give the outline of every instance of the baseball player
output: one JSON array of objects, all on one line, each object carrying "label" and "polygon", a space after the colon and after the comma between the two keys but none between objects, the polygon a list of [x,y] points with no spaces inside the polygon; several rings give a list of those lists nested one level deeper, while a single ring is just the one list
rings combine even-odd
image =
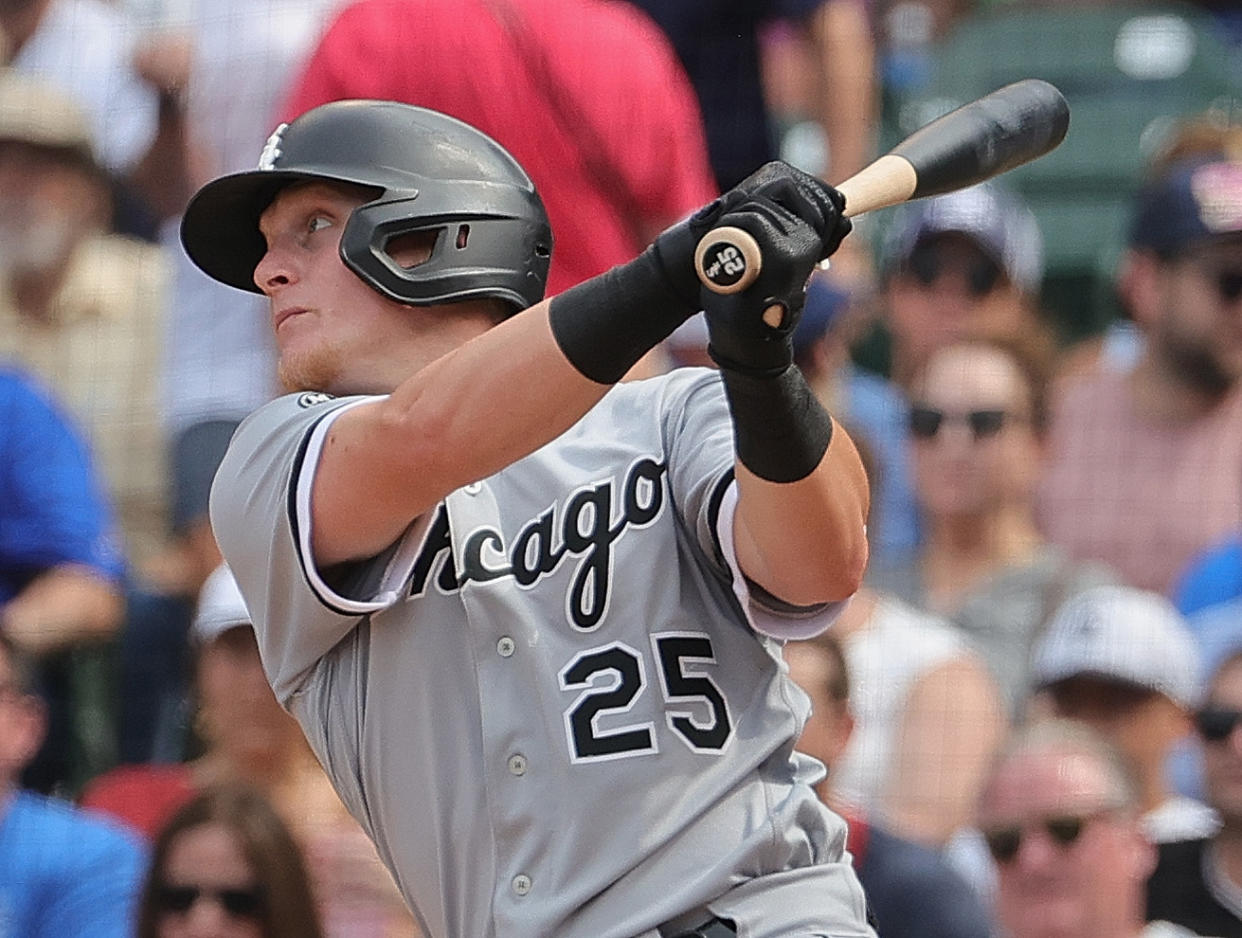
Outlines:
[{"label": "baseball player", "polygon": [[[430,938],[670,938],[674,936],[871,936],[862,893],[844,852],[845,826],[815,798],[820,765],[792,751],[808,708],[780,665],[780,640],[821,631],[858,584],[865,564],[866,478],[849,438],[818,405],[791,361],[790,338],[811,268],[849,232],[840,194],[783,164],[771,164],[660,238],[637,259],[543,302],[551,230],[530,179],[498,143],[440,113],[389,102],[341,101],[313,109],[271,135],[257,170],[210,181],[187,207],[181,235],[191,258],[215,279],[268,296],[287,394],[255,412],[238,430],[212,490],[212,523],[253,615],[265,669],[279,698],[298,719],[349,809],[364,825]],[[708,309],[710,343],[721,372],[688,368],[646,381],[617,383],[639,358],[700,307],[692,254],[700,235],[720,223],[742,228],[758,239],[764,262],[755,286]],[[784,320],[775,328],[760,317],[771,306]]]}]

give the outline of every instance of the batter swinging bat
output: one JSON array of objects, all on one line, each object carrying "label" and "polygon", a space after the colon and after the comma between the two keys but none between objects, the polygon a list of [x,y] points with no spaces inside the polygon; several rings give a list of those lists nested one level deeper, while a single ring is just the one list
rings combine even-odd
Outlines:
[{"label": "batter swinging bat", "polygon": [[[1064,139],[1069,123],[1069,106],[1056,87],[1040,79],[1025,79],[1003,87],[934,120],[920,128],[888,152],[837,186],[846,198],[846,217],[967,187],[1024,164],[1054,149]],[[750,234],[736,227],[724,226],[708,232],[698,243],[695,255],[696,270],[704,285],[716,293],[731,294],[745,290],[758,276],[762,261],[758,244]]]}]

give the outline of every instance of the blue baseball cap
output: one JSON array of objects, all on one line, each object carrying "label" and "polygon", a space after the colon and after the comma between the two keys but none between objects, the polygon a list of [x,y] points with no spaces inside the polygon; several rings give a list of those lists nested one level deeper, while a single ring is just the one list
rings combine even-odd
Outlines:
[{"label": "blue baseball cap", "polygon": [[1164,257],[1173,256],[1198,243],[1215,238],[1242,235],[1242,162],[1215,158],[1178,164],[1162,176],[1144,186],[1139,193],[1129,235],[1130,246],[1150,250]]}]

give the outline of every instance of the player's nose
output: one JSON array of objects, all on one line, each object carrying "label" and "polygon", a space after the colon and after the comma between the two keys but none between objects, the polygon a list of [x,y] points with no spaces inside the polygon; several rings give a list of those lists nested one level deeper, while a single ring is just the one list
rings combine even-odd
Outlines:
[{"label": "player's nose", "polygon": [[274,291],[295,281],[296,273],[287,252],[271,246],[256,265],[253,278],[256,285],[262,292],[270,296]]}]

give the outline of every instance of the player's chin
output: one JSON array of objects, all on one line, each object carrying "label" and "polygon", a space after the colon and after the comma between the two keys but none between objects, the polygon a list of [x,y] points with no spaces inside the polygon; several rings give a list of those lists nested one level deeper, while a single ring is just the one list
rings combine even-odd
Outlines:
[{"label": "player's chin", "polygon": [[321,347],[299,350],[288,348],[282,350],[278,364],[277,374],[281,387],[289,393],[307,390],[333,392],[341,380],[341,357],[332,347]]}]

